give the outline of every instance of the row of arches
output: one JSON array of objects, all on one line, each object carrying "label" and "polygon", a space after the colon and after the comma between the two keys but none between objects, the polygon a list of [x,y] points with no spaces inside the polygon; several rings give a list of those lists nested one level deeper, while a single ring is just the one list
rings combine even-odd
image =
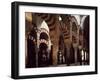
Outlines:
[{"label": "row of arches", "polygon": [[49,60],[49,55],[48,54],[49,50],[48,46],[49,48],[48,44],[49,46],[49,38],[48,31],[46,29],[42,28],[41,28],[36,32],[33,28],[32,30],[28,36],[27,41],[27,46],[28,50],[27,48],[28,51],[26,67],[35,67],[39,66],[37,67],[42,66],[47,66],[49,61],[48,58]]},{"label": "row of arches", "polygon": [[[69,52],[71,57],[73,58],[76,63],[79,62],[79,58],[80,59],[80,64],[83,64],[81,62],[84,61],[85,61],[85,64],[89,64],[89,55],[90,57],[89,50],[89,26],[90,28],[89,23],[89,16],[87,15],[88,16],[84,15],[86,16],[81,16],[80,21],[80,25],[78,21],[77,23],[77,19],[75,17],[71,16],[71,18],[69,18],[70,23],[71,21],[70,25],[72,26],[69,26],[70,28],[66,28],[70,30],[71,30],[70,35],[70,36],[69,40],[67,38],[67,41],[71,40],[69,41],[72,41],[70,45],[67,47],[68,43],[66,43],[67,50],[69,48],[71,51],[73,46],[74,50],[74,54],[72,57],[71,54],[73,53]],[[83,51],[85,53],[82,53],[82,49]],[[86,57],[88,59],[85,59],[85,55]],[[84,60],[82,60],[83,57]],[[68,27],[68,25],[66,26]],[[73,57],[74,55],[74,59]]]},{"label": "row of arches", "polygon": [[[27,40],[27,50],[28,50],[26,58],[26,67],[38,67],[54,65],[63,64],[70,65],[74,63],[80,63],[80,65],[81,65],[83,61],[87,64],[89,64],[89,30],[89,16],[86,16],[84,20],[82,18],[82,27],[78,24],[77,20],[74,16],[68,15],[64,15],[46,14],[37,14],[33,15],[31,12],[32,16],[32,20],[33,19],[31,23],[36,25],[32,25],[31,31],[28,35]],[[45,22],[46,25],[42,25],[45,27],[41,27],[42,22]],[[38,25],[34,19],[38,19]],[[27,24],[26,27],[28,27]],[[60,21],[59,19],[60,16]]]}]

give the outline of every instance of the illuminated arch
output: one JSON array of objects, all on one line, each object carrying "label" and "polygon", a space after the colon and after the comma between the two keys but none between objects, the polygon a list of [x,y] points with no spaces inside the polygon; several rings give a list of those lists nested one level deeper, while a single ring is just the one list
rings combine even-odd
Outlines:
[{"label": "illuminated arch", "polygon": [[81,25],[82,30],[83,29],[83,25],[85,20],[87,16],[83,16],[81,22],[80,27]]},{"label": "illuminated arch", "polygon": [[72,29],[71,27],[72,31],[71,29],[72,33],[72,41],[73,43],[77,43],[77,33],[79,28],[77,20],[73,15],[71,19],[72,23],[71,21],[71,25]]}]

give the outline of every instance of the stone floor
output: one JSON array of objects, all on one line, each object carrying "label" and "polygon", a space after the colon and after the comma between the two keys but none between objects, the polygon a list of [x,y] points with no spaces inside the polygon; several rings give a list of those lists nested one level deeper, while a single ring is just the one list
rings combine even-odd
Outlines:
[{"label": "stone floor", "polygon": [[[87,63],[84,64],[83,62],[82,65],[80,65],[80,63],[78,61],[77,63],[73,63],[69,65],[70,66],[81,66],[88,65]],[[60,64],[55,66],[53,65],[48,66],[50,67],[61,67],[68,66],[67,64]]]}]

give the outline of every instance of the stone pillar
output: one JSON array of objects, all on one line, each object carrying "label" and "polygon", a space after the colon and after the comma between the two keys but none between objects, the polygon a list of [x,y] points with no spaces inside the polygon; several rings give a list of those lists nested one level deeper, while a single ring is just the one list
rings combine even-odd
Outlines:
[{"label": "stone pillar", "polygon": [[55,22],[55,30],[51,32],[53,32],[52,36],[53,36],[52,40],[53,46],[53,65],[57,65],[57,59],[58,61],[57,57],[59,49],[59,42],[60,30],[60,26],[59,19],[59,15],[55,15],[55,19],[56,17]]},{"label": "stone pillar", "polygon": [[85,66],[85,50],[84,52],[84,60],[83,61]]},{"label": "stone pillar", "polygon": [[40,65],[38,64],[39,62],[38,54],[39,50],[39,36],[38,29],[36,33],[37,33],[37,37],[36,41],[37,39],[36,44],[36,67],[38,67]]},{"label": "stone pillar", "polygon": [[53,61],[53,65],[57,65],[57,57],[58,49],[58,45],[53,45],[53,56],[52,54]]},{"label": "stone pillar", "polygon": [[70,63],[70,49],[71,48],[67,47],[67,64],[69,67]]},{"label": "stone pillar", "polygon": [[70,20],[70,40],[72,43],[72,22]]},{"label": "stone pillar", "polygon": [[78,50],[77,43],[74,43],[73,45],[74,49],[74,53],[75,59],[75,64],[77,64],[78,60],[77,56],[79,56],[77,54]]},{"label": "stone pillar", "polygon": [[68,67],[70,64],[70,46],[66,46],[65,49],[65,55],[64,53],[65,57],[65,62]]},{"label": "stone pillar", "polygon": [[76,65],[78,61],[77,60],[77,48],[75,46],[74,50],[75,56],[75,63]]},{"label": "stone pillar", "polygon": [[39,43],[40,32],[39,34],[37,30],[37,47],[38,49],[40,44]]},{"label": "stone pillar", "polygon": [[77,43],[79,46],[79,31],[80,25],[78,25],[77,30]]},{"label": "stone pillar", "polygon": [[28,60],[27,57],[27,37],[25,37],[25,63],[26,65]]},{"label": "stone pillar", "polygon": [[82,64],[82,46],[80,44],[78,48],[79,48],[79,57],[80,55],[79,60],[81,66]]}]

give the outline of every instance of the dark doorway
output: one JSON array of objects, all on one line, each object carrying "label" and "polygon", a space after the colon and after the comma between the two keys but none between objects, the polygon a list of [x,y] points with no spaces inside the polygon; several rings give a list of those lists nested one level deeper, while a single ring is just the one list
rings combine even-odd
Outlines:
[{"label": "dark doorway", "polygon": [[44,43],[41,43],[39,47],[39,51],[38,56],[39,67],[44,67],[48,66],[49,62],[48,54],[47,50],[48,46]]}]

